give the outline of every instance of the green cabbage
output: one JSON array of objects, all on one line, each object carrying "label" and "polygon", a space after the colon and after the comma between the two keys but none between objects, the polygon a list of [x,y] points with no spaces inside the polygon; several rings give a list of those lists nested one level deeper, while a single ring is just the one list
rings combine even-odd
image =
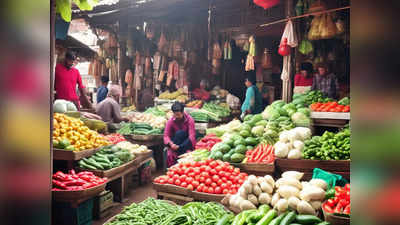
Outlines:
[{"label": "green cabbage", "polygon": [[294,113],[291,117],[293,123],[297,126],[309,126],[310,122],[310,118],[303,113],[301,112],[298,112]]},{"label": "green cabbage", "polygon": [[260,125],[258,126],[256,126],[251,129],[251,133],[256,136],[259,137],[261,137],[263,135],[264,131],[264,126]]}]

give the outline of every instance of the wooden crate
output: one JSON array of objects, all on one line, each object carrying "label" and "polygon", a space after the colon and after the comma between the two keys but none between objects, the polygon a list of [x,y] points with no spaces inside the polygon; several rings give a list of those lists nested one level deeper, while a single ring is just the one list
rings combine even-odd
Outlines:
[{"label": "wooden crate", "polygon": [[61,149],[53,148],[53,159],[55,160],[59,160],[74,161],[82,159],[90,156],[97,152],[100,148],[93,149],[80,151],[73,151]]},{"label": "wooden crate", "polygon": [[191,197],[181,195],[177,194],[170,193],[164,192],[157,192],[157,198],[159,199],[168,200],[173,202],[179,205],[183,205],[190,202],[194,201],[195,200]]},{"label": "wooden crate", "polygon": [[238,168],[240,168],[241,172],[245,172],[249,174],[253,174],[258,176],[273,175],[275,171],[275,164],[269,164],[251,163],[230,163],[234,166]]},{"label": "wooden crate", "polygon": [[276,169],[275,176],[279,178],[281,174],[286,171],[298,171],[304,173],[303,180],[307,180],[311,179],[314,168],[319,168],[328,172],[338,174],[349,180],[350,180],[350,160],[309,160],[301,159],[297,160],[291,159],[281,159],[277,158],[275,161],[275,165]]},{"label": "wooden crate", "polygon": [[94,218],[100,218],[105,215],[102,213],[112,207],[114,203],[113,200],[113,193],[109,191],[104,191],[94,198],[94,202],[93,209]]},{"label": "wooden crate", "polygon": [[350,218],[348,217],[334,215],[334,214],[323,211],[323,216],[324,214],[325,221],[329,222],[332,225],[349,225],[350,223]]},{"label": "wooden crate", "polygon": [[93,198],[93,197],[98,195],[100,193],[105,190],[106,183],[99,185],[91,188],[77,191],[52,191],[52,194],[53,200],[63,202],[76,202],[80,200]]},{"label": "wooden crate", "polygon": [[192,191],[186,188],[180,187],[175,185],[167,184],[159,184],[153,183],[153,189],[154,189],[158,192],[162,192],[174,194],[178,194],[182,196],[191,197],[192,197]]},{"label": "wooden crate", "polygon": [[192,197],[193,197],[195,201],[215,202],[221,202],[222,199],[225,198],[226,195],[220,194],[211,194],[205,193],[194,191],[192,191]]}]

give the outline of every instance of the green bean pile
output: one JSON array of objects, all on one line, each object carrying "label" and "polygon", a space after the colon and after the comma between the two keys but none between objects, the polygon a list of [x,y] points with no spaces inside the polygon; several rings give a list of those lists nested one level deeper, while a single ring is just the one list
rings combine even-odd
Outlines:
[{"label": "green bean pile", "polygon": [[117,215],[113,221],[106,225],[150,225],[154,224],[165,225],[213,225],[217,223],[219,219],[226,214],[231,214],[225,210],[222,205],[211,202],[206,203],[198,202],[191,202],[181,207],[181,206],[172,205],[162,200],[156,200],[152,198],[149,198],[138,204],[134,203],[123,210],[121,214]]}]

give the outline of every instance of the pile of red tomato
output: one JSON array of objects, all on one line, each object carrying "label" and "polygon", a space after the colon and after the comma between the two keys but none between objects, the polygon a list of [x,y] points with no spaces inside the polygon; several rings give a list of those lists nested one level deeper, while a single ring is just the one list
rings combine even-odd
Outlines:
[{"label": "pile of red tomato", "polygon": [[338,104],[338,102],[332,102],[322,103],[318,102],[310,105],[311,110],[318,112],[350,112],[350,107],[348,104],[347,106]]},{"label": "pile of red tomato", "polygon": [[335,197],[327,200],[327,201],[323,203],[322,207],[325,212],[332,213],[345,214],[350,215],[350,184],[347,184],[343,187],[336,186],[335,189]]},{"label": "pile of red tomato", "polygon": [[154,183],[161,184],[168,184],[175,185],[195,191],[213,194],[235,194],[243,183],[247,178],[248,174],[241,172],[239,168],[235,168],[228,163],[218,160],[206,159],[208,160],[188,163],[180,163],[170,167],[166,175],[163,175],[155,178]]}]

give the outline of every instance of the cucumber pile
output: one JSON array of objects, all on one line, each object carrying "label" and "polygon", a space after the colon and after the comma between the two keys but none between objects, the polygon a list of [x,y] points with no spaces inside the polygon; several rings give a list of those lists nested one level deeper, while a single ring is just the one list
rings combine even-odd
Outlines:
[{"label": "cucumber pile", "polygon": [[146,123],[123,123],[121,129],[120,129],[116,132],[123,135],[132,135],[130,134],[137,135],[157,135],[162,134],[162,130],[157,128],[154,128],[150,125]]},{"label": "cucumber pile", "polygon": [[134,159],[134,155],[133,155],[126,149],[122,149],[116,146],[109,146],[101,148],[102,149],[90,157],[81,159],[78,164],[80,168],[84,169],[97,170],[107,170],[118,167]]}]

